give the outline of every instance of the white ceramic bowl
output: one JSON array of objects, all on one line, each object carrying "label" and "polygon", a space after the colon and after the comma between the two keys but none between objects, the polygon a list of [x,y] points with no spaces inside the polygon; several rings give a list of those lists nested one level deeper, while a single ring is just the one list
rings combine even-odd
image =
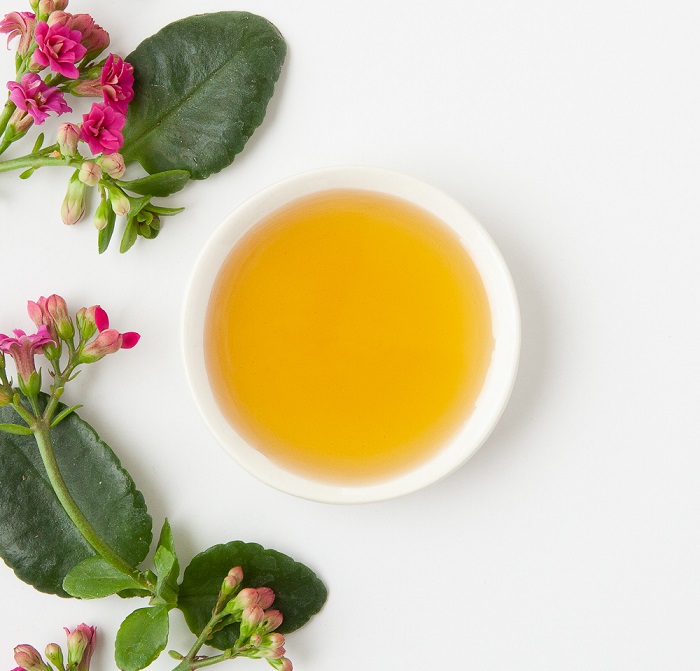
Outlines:
[{"label": "white ceramic bowl", "polygon": [[[259,479],[280,490],[307,499],[331,503],[357,503],[383,500],[407,494],[434,483],[452,473],[476,452],[494,428],[508,401],[516,375],[520,346],[520,320],[516,293],[507,267],[495,244],[477,220],[460,204],[436,188],[406,175],[382,169],[359,167],[338,167],[297,175],[271,186],[247,201],[226,218],[204,247],[196,263],[186,295],[183,314],[183,345],[186,370],[196,402],[206,422],[225,449],[238,463]],[[306,478],[282,468],[245,442],[222,414],[211,390],[205,363],[203,344],[205,318],[211,290],[220,268],[234,246],[246,232],[260,220],[290,201],[315,192],[343,188],[377,191],[407,200],[431,212],[456,232],[481,274],[491,308],[494,342],[494,350],[485,382],[474,409],[454,437],[430,458],[410,471],[383,481],[360,485],[341,485]]]}]

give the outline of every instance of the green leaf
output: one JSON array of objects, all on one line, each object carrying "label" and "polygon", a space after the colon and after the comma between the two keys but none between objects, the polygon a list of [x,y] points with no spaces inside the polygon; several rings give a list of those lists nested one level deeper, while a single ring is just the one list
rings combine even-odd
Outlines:
[{"label": "green leaf", "polygon": [[[96,554],[78,531],[61,506],[50,484],[33,437],[0,433],[0,555],[20,579],[45,592],[68,596],[62,585],[64,578],[75,565]],[[152,537],[151,523],[142,494],[136,489],[133,481],[116,456],[89,425],[74,412],[50,431],[59,467],[73,497],[94,528],[123,558],[136,566],[147,556]],[[0,422],[15,423],[20,418],[10,406],[0,407]],[[66,407],[61,405],[57,412],[62,412]]]},{"label": "green leaf", "polygon": [[182,190],[190,178],[190,173],[185,170],[168,170],[170,171],[161,172],[139,179],[131,181],[117,181],[117,184],[122,188],[134,193],[159,197],[165,197]]},{"label": "green leaf", "polygon": [[139,609],[128,615],[118,630],[115,643],[115,660],[119,668],[123,671],[139,671],[152,663],[164,649],[167,643],[169,630],[169,624],[168,609],[163,606],[158,606]]},{"label": "green leaf", "polygon": [[[156,551],[154,557],[154,562],[157,578],[156,595],[164,598],[166,602],[174,606],[176,603],[178,587],[177,584],[180,569],[176,551],[174,545],[171,528],[167,519],[166,519],[163,526]],[[170,590],[169,595],[166,587]]]},{"label": "green leaf", "polygon": [[185,207],[170,208],[158,206],[152,203],[148,204],[148,211],[152,212],[161,216],[173,216],[185,210]]},{"label": "green leaf", "polygon": [[27,426],[9,423],[0,424],[0,431],[16,435],[21,435],[25,436],[32,435],[31,429]]},{"label": "green leaf", "polygon": [[87,559],[71,569],[63,582],[63,589],[72,596],[87,599],[102,598],[129,589],[141,589],[139,583],[129,576],[112,567],[102,557],[96,556]]},{"label": "green leaf", "polygon": [[130,249],[136,241],[138,234],[138,229],[136,220],[134,218],[130,217],[127,222],[120,245],[120,253],[124,253]]},{"label": "green leaf", "polygon": [[125,142],[122,152],[127,162],[138,161],[150,173],[179,169],[189,171],[193,179],[203,179],[229,165],[262,121],[286,54],[286,45],[278,30],[266,19],[250,13],[230,11],[194,16],[172,23],[140,44],[127,59],[135,68],[135,99],[131,102],[124,132]]},{"label": "green leaf", "polygon": [[[235,541],[224,545],[216,545],[195,557],[185,571],[181,586],[178,606],[183,612],[187,623],[192,633],[199,634],[209,620],[224,578],[232,567],[241,566],[244,573],[243,587],[269,586],[275,593],[276,599],[273,607],[281,611],[285,620],[278,631],[288,633],[302,626],[321,609],[327,597],[327,591],[324,585],[311,569],[283,554],[274,550],[267,550],[257,544]],[[238,637],[239,625],[235,623],[214,634],[208,643],[219,649],[231,648]]]},{"label": "green leaf", "polygon": [[111,207],[108,211],[108,222],[106,226],[98,232],[98,250],[99,254],[104,253],[108,247],[112,237],[115,228],[116,216]]}]

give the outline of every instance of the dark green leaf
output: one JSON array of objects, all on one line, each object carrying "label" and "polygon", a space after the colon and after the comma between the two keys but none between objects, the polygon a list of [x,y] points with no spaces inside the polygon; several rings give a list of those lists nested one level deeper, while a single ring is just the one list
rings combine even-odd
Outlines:
[{"label": "dark green leaf", "polygon": [[[79,533],[61,506],[51,487],[33,437],[0,433],[0,555],[20,579],[45,592],[68,596],[62,586],[63,580],[72,568],[95,553]],[[151,540],[151,520],[142,495],[115,455],[88,424],[74,413],[50,431],[59,467],[73,497],[94,528],[125,559],[136,566],[147,556]],[[0,422],[15,423],[19,417],[9,405],[0,409]]]},{"label": "dark green leaf", "polygon": [[108,212],[108,222],[106,226],[98,232],[98,251],[101,255],[108,247],[110,242],[115,228],[116,216],[111,207]]},{"label": "dark green leaf", "polygon": [[100,557],[96,556],[87,559],[71,569],[63,582],[63,588],[70,595],[85,599],[102,598],[129,589],[140,589],[139,583],[129,576],[124,574],[113,567]]},{"label": "dark green leaf", "polygon": [[174,606],[176,601],[178,587],[177,582],[179,575],[179,564],[174,544],[171,529],[168,520],[166,519],[163,526],[156,551],[154,557],[154,561],[157,577],[156,595],[163,597],[167,602]]},{"label": "dark green leaf", "polygon": [[[327,596],[327,591],[323,583],[309,568],[285,555],[274,550],[267,550],[257,544],[235,541],[224,545],[217,545],[196,556],[185,571],[180,590],[179,605],[192,632],[198,634],[208,622],[223,581],[229,570],[235,566],[241,566],[244,573],[243,587],[269,586],[275,593],[276,599],[273,607],[280,610],[285,618],[279,632],[288,633],[302,626],[322,608]],[[224,649],[232,647],[238,637],[239,625],[233,624],[214,634],[210,642],[215,648]]]},{"label": "dark green leaf", "polygon": [[190,179],[190,172],[183,170],[170,170],[151,175],[132,181],[117,181],[117,184],[124,189],[129,191],[135,193],[160,197],[165,197],[181,190]]},{"label": "dark green leaf", "polygon": [[135,97],[130,106],[124,133],[125,143],[122,151],[127,161],[138,161],[150,173],[179,169],[190,171],[192,179],[203,179],[229,165],[262,121],[286,54],[286,44],[278,31],[267,19],[245,12],[221,12],[194,16],[172,23],[142,43],[127,59],[135,68]]},{"label": "dark green leaf", "polygon": [[127,616],[118,631],[115,643],[115,660],[118,667],[124,671],[139,671],[153,662],[163,650],[167,644],[169,629],[168,608],[161,606],[138,609]]}]

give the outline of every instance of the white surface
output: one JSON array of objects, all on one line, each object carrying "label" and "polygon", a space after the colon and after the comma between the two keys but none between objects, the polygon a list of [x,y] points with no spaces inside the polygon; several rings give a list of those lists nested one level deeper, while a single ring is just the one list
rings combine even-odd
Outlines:
[{"label": "white surface", "polygon": [[[700,88],[698,84],[700,6],[692,2],[505,0],[486,2],[356,0],[352,2],[250,0],[240,8],[264,14],[278,26],[290,44],[284,74],[265,124],[232,167],[172,199],[188,208],[153,242],[141,241],[124,257],[114,249],[99,258],[90,222],[66,230],[57,218],[64,185],[55,172],[38,174],[27,183],[0,175],[3,253],[2,330],[28,324],[24,301],[56,290],[77,306],[100,301],[121,330],[138,329],[144,338],[136,349],[113,356],[69,386],[68,399],[87,405],[81,413],[118,452],[145,494],[157,526],[168,513],[184,561],[208,545],[237,538],[273,546],[313,566],[331,589],[327,607],[309,626],[288,638],[288,653],[299,671],[407,669],[695,671],[700,665],[700,431],[696,414],[700,393],[700,265]],[[250,195],[282,177],[336,163],[394,168],[433,183],[466,205],[487,228],[506,258],[519,292],[523,324],[522,360],[514,394],[499,426],[473,460],[446,481],[414,495],[377,505],[343,507],[311,503],[276,492],[248,475],[226,456],[201,421],[186,385],[179,349],[179,316],[186,278],[202,245],[223,216]],[[9,670],[15,643],[60,640],[62,625],[95,624],[107,645],[134,603],[113,599],[94,602],[65,601],[35,593],[1,565],[0,660]],[[89,11],[112,32],[114,48],[125,53],[171,18],[232,7],[230,1],[72,0],[73,11]],[[184,624],[175,615],[170,647],[184,648]],[[108,645],[102,646],[93,669],[113,669]],[[10,54],[0,60],[0,75],[10,78]],[[163,671],[175,665],[164,656],[154,668]]]},{"label": "white surface", "polygon": [[[186,289],[183,311],[183,348],[186,373],[197,405],[207,424],[227,452],[244,468],[260,480],[282,491],[313,501],[329,503],[371,503],[406,495],[433,484],[451,474],[475,453],[491,433],[502,414],[512,391],[517,370],[520,348],[520,323],[517,299],[512,279],[501,254],[486,231],[462,205],[435,187],[402,173],[370,167],[346,166],[321,169],[296,175],[268,187],[249,199],[227,217],[208,240],[196,261],[190,282]],[[405,473],[368,484],[340,485],[301,476],[272,461],[245,441],[224,415],[210,385],[204,350],[204,327],[212,288],[226,259],[245,234],[273,212],[290,207],[291,201],[329,189],[353,189],[378,192],[408,201],[428,212],[452,229],[471,258],[481,276],[490,306],[494,346],[487,375],[472,412],[465,418],[456,434],[427,460]]]}]

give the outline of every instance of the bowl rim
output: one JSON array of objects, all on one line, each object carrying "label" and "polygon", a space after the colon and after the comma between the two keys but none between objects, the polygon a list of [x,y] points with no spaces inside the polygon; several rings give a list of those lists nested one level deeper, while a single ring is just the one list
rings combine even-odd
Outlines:
[{"label": "bowl rim", "polygon": [[[406,174],[382,168],[358,166],[337,166],[300,173],[274,183],[246,200],[225,217],[209,238],[197,257],[186,286],[182,312],[181,333],[182,350],[187,380],[200,414],[226,453],[256,478],[279,490],[305,499],[327,503],[369,503],[395,498],[424,488],[447,477],[464,464],[484,443],[501,417],[512,392],[519,362],[521,331],[519,307],[515,287],[503,256],[485,229],[463,205],[436,187]],[[256,223],[286,203],[316,192],[342,188],[374,191],[402,198],[429,211],[440,219],[457,235],[471,257],[482,277],[491,308],[494,342],[491,364],[474,409],[451,439],[424,462],[404,473],[379,481],[363,484],[339,484],[310,479],[286,470],[247,444],[223,416],[210,387],[204,358],[203,335],[205,318],[212,286],[224,261],[238,240]]]}]

